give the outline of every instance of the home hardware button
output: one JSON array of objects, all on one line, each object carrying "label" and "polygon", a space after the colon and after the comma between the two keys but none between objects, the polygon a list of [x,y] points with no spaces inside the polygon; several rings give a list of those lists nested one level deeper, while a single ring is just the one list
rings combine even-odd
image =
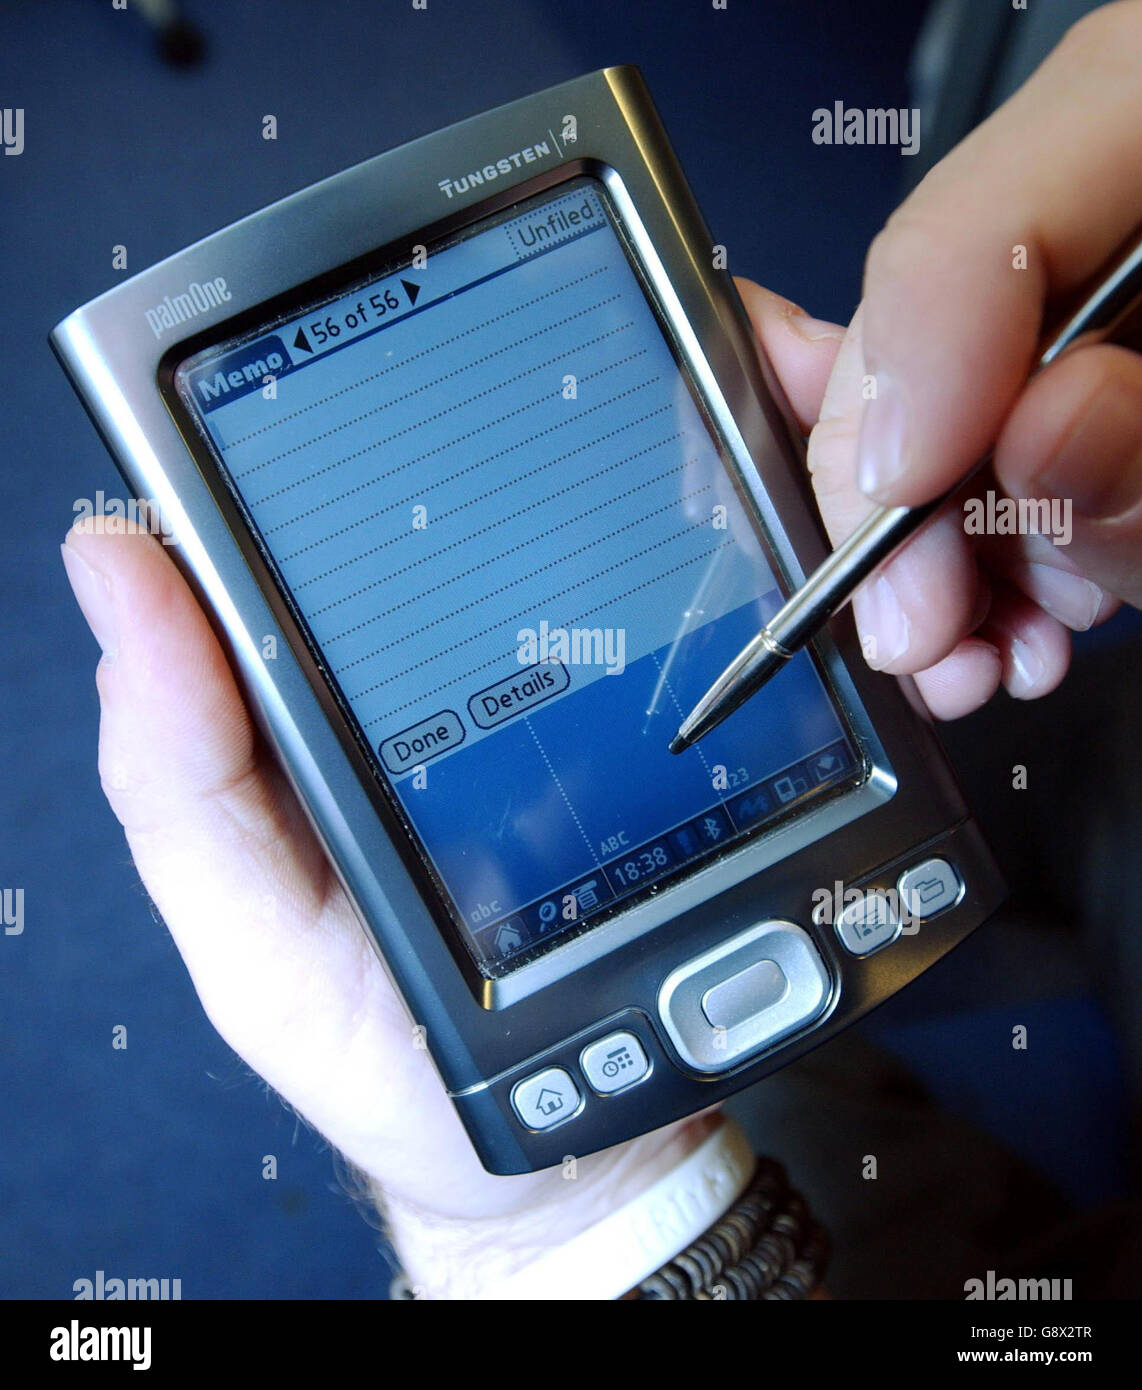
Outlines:
[{"label": "home hardware button", "polygon": [[524,1125],[535,1131],[550,1129],[575,1115],[582,1107],[582,1097],[571,1075],[562,1068],[552,1067],[538,1073],[518,1083],[512,1090],[511,1099],[514,1110]]}]

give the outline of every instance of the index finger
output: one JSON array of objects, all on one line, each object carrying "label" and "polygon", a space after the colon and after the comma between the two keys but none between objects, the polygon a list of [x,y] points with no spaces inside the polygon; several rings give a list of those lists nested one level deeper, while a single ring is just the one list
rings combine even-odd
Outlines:
[{"label": "index finger", "polygon": [[930,172],[913,195],[896,211],[869,250],[864,283],[864,343],[866,370],[875,381],[876,396],[865,407],[858,448],[858,481],[862,491],[886,505],[917,505],[952,487],[988,451],[1032,370],[1046,302],[1073,289],[1095,273],[1142,219],[1142,87],[1137,80],[1142,47],[1142,2],[1124,0],[1095,10],[1076,25],[1022,89]]}]

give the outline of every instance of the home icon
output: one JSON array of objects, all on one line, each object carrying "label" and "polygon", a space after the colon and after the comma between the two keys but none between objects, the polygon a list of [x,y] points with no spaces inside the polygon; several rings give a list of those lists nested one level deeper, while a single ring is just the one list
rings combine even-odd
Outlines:
[{"label": "home icon", "polygon": [[515,949],[523,944],[523,938],[521,933],[515,925],[509,922],[501,926],[496,935],[496,947],[502,953],[506,953]]},{"label": "home icon", "polygon": [[550,1116],[563,1108],[564,1102],[563,1096],[550,1088],[543,1088],[536,1099],[536,1107],[544,1116]]}]

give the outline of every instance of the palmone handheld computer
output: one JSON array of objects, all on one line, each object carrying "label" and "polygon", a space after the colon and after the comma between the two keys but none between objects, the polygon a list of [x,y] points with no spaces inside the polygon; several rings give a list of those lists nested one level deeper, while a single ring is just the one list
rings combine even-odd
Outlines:
[{"label": "palmone handheld computer", "polygon": [[203,240],[73,312],[51,341],[132,490],[173,528],[179,559],[223,632],[247,693],[488,1170],[531,1171],[614,1144],[718,1101],[830,1038],[941,957],[999,903],[1001,881],[907,683],[868,671],[846,617],[725,723],[680,757],[667,751],[682,716],[825,552],[792,422],[636,68],[601,70],[420,139],[310,187]]}]

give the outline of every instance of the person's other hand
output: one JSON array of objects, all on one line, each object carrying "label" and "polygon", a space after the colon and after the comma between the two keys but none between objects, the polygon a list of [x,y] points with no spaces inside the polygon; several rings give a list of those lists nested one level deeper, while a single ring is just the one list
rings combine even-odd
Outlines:
[{"label": "person's other hand", "polygon": [[[433,1294],[461,1297],[514,1270],[594,1222],[668,1171],[705,1135],[712,1121],[700,1117],[578,1161],[573,1182],[559,1169],[516,1178],[493,1177],[482,1169],[424,1051],[414,1045],[413,1027],[354,915],[281,771],[256,733],[222,648],[164,547],[144,534],[106,534],[95,520],[73,527],[62,550],[74,591],[104,653],[96,672],[101,708],[99,768],[106,795],[125,830],[138,871],[183,956],[204,1008],[223,1038],[371,1182],[411,1280]],[[753,304],[761,336],[806,429],[813,423],[843,330],[809,320],[785,302],[755,289]]]},{"label": "person's other hand", "polygon": [[[1033,698],[1053,690],[1070,664],[1070,633],[1106,620],[1122,600],[1142,604],[1142,356],[1118,345],[1076,347],[1028,383],[1038,337],[1052,305],[1094,275],[1142,220],[1142,3],[1132,0],[1098,9],[1078,23],[1022,89],[933,169],[875,239],[867,259],[863,298],[838,358],[810,444],[809,461],[822,516],[835,544],[849,534],[875,503],[915,505],[940,495],[994,447],[994,466],[856,592],[854,611],[870,664],[895,674],[912,674],[936,717],[955,718],[985,703],[1002,683],[1015,698]],[[1016,499],[1052,499],[1072,507],[1073,536],[1065,546],[1036,535],[975,537],[965,533],[964,497],[984,495],[989,487]],[[877,398],[864,402],[861,386],[872,377]]]}]

